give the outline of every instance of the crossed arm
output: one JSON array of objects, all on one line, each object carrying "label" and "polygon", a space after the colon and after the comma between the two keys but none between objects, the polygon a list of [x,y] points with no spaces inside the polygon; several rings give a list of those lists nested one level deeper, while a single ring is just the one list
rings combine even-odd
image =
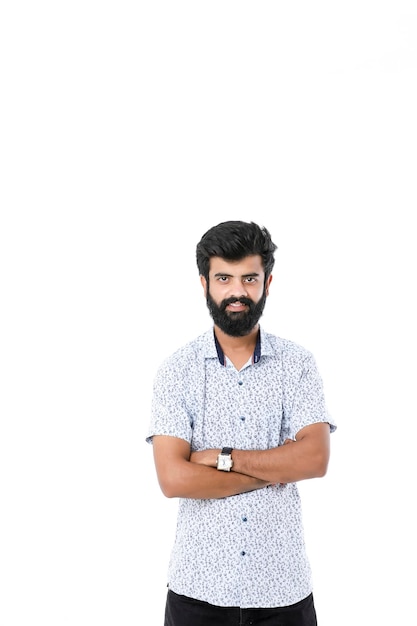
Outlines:
[{"label": "crossed arm", "polygon": [[324,476],[326,472],[330,454],[330,429],[328,423],[317,423],[305,427],[297,433],[295,441],[288,441],[289,444],[266,450],[233,450],[233,471],[225,472],[216,470],[217,460],[220,449],[210,449],[191,453],[190,446],[185,440],[163,435],[153,436],[154,460],[159,483],[162,491],[166,497],[199,498],[220,498],[258,489],[273,484],[295,482],[305,479]]}]

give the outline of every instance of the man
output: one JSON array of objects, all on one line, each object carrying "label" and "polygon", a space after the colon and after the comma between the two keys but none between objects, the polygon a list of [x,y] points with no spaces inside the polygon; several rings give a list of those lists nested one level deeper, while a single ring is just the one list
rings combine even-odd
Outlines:
[{"label": "man", "polygon": [[177,530],[170,563],[164,626],[236,626],[255,624],[266,626],[313,626],[317,624],[311,584],[309,563],[305,552],[300,501],[296,481],[325,476],[330,450],[329,435],[336,427],[326,410],[321,380],[312,355],[299,345],[265,332],[259,324],[270,288],[276,247],[267,229],[252,222],[231,221],[218,224],[205,233],[196,248],[197,264],[208,307],[214,323],[213,328],[177,351],[161,365],[155,378],[151,422],[147,439],[153,446],[155,466],[160,486],[165,496],[179,498]]}]

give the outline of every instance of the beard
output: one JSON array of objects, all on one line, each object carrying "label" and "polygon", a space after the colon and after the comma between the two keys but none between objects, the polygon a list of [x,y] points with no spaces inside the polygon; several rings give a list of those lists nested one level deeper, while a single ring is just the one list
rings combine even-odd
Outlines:
[{"label": "beard", "polygon": [[[218,305],[213,301],[208,289],[206,298],[209,311],[214,322],[225,334],[235,337],[245,336],[252,331],[262,316],[266,301],[266,294],[265,289],[259,301],[255,304],[251,299],[243,297],[239,298],[233,297],[224,300]],[[235,312],[226,310],[227,305],[235,302],[239,302],[249,307],[243,311]]]}]

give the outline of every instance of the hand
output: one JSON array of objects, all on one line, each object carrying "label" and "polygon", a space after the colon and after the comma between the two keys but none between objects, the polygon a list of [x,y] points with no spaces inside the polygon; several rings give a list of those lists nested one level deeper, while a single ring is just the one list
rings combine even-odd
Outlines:
[{"label": "hand", "polygon": [[191,453],[190,458],[190,462],[208,466],[209,467],[217,468],[217,458],[221,451],[220,449],[207,449],[209,450],[196,451]]}]

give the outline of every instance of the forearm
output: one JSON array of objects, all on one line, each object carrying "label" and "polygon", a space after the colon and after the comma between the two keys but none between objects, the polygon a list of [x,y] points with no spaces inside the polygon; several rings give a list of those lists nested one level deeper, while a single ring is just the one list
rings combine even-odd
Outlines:
[{"label": "forearm", "polygon": [[[244,450],[234,449],[232,453],[233,464],[232,473],[237,473],[255,477],[268,483],[288,483],[322,476],[326,473],[330,450],[329,433],[329,426],[325,423],[319,423],[307,427],[298,433],[296,441],[288,440],[285,445],[265,450]],[[220,450],[210,449],[191,453],[191,460],[204,466],[215,467],[217,458]]]},{"label": "forearm", "polygon": [[262,451],[250,450],[234,450],[233,455],[233,471],[242,473],[275,483],[289,483],[322,476],[326,473],[327,465],[327,455],[321,451],[312,449],[302,442],[294,442],[293,444]]},{"label": "forearm", "polygon": [[201,499],[223,498],[258,489],[266,486],[270,483],[259,478],[234,472],[227,472],[219,471],[215,468],[210,467],[184,460],[171,468],[167,476],[159,478],[161,488],[165,496],[171,498],[175,497]]}]

